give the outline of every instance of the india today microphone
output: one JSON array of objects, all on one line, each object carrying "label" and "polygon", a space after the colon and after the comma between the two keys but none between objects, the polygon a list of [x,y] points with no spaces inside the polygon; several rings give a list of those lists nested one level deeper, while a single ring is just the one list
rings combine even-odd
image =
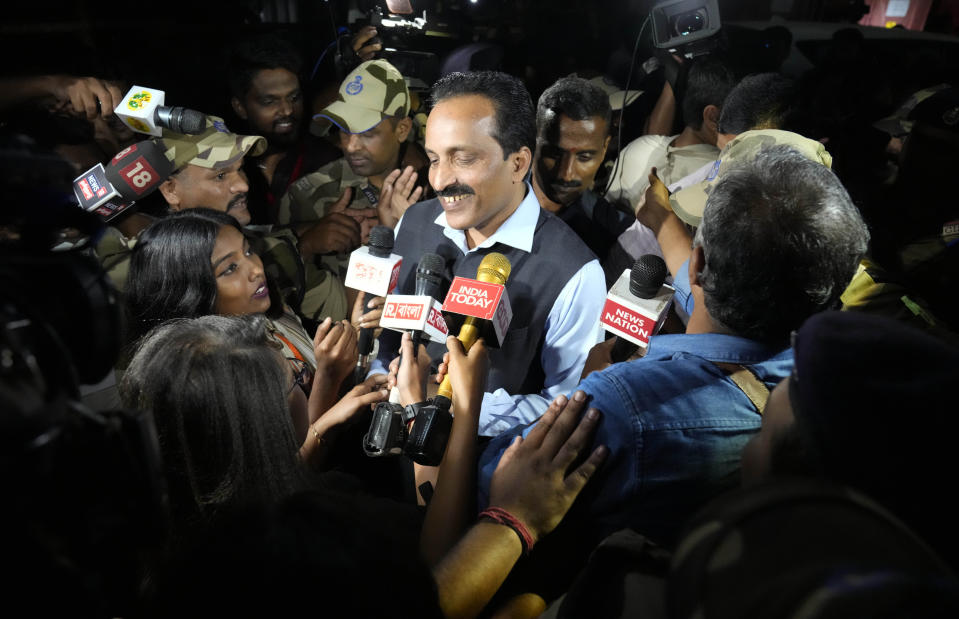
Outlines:
[{"label": "india today microphone", "polygon": [[[511,271],[511,264],[504,255],[493,252],[485,256],[478,268],[476,280],[460,277],[454,278],[443,305],[443,310],[448,323],[457,323],[456,316],[465,316],[457,336],[466,352],[480,336],[490,346],[497,347],[502,344],[512,316],[505,285]],[[448,374],[439,387],[435,401],[437,408],[449,410],[452,400],[452,390]]]},{"label": "india today microphone", "polygon": [[101,206],[111,201],[129,204],[150,194],[173,173],[173,165],[165,155],[165,150],[152,141],[144,140],[117,153],[106,166],[98,164],[74,180],[73,186],[79,205],[87,211],[99,211]]},{"label": "india today microphone", "polygon": [[618,336],[611,352],[611,358],[614,363],[625,361],[640,348],[645,349],[648,345],[649,337],[657,332],[664,322],[674,294],[674,288],[664,283],[668,268],[662,258],[654,254],[645,254],[636,261],[631,270],[625,270],[609,291],[601,315],[601,323],[606,331]]},{"label": "india today microphone", "polygon": [[[402,258],[392,254],[394,243],[394,231],[386,226],[375,226],[370,232],[368,245],[357,249],[351,255],[345,285],[362,292],[362,307],[367,310],[369,301],[375,296],[385,296],[395,288],[398,279]],[[358,342],[359,355],[355,372],[355,380],[357,384],[364,379],[367,366],[374,347],[373,328],[362,328],[360,332]]]},{"label": "india today microphone", "polygon": [[168,107],[163,105],[165,96],[164,91],[134,85],[126,94],[121,102],[115,107],[114,112],[128,128],[134,131],[160,137],[164,128],[183,134],[199,134],[205,130],[207,120],[206,115],[198,111],[181,107]]}]

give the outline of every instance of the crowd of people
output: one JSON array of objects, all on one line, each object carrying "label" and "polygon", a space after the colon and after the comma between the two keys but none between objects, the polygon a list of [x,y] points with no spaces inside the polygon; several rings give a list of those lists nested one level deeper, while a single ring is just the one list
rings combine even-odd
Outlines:
[{"label": "crowd of people", "polygon": [[[121,345],[103,382],[85,387],[72,412],[114,408],[145,413],[148,424],[139,447],[154,449],[158,533],[148,544],[128,546],[130,571],[114,581],[70,555],[90,529],[36,523],[30,510],[17,511],[18,552],[31,559],[17,580],[21,596],[41,595],[38,580],[69,584],[69,596],[40,602],[37,609],[120,616],[333,614],[347,616],[751,616],[954,616],[959,608],[959,549],[947,497],[955,416],[949,392],[959,373],[959,319],[951,301],[958,282],[959,208],[944,189],[959,160],[959,87],[934,83],[848,121],[862,126],[829,126],[821,81],[769,72],[740,75],[721,53],[660,58],[667,75],[640,134],[619,149],[621,111],[636,99],[606,78],[562,77],[534,98],[521,78],[493,69],[448,72],[421,94],[380,53],[374,28],[352,37],[356,62],[338,85],[310,94],[296,47],[273,33],[242,40],[230,53],[228,102],[206,114],[200,131],[146,137],[122,124],[113,113],[131,85],[91,76],[46,75],[5,79],[0,114],[9,119],[28,109],[88,125],[86,148],[65,140],[43,153],[80,173],[138,146],[161,151],[172,168],[141,201],[102,222],[88,243],[62,234],[56,247],[95,257],[115,292]],[[400,263],[393,294],[415,294],[420,256],[439,255],[444,288],[456,277],[474,278],[494,252],[509,261],[510,323],[499,341],[426,340],[380,326],[385,298],[347,286],[351,253],[368,242],[376,225],[391,229]],[[609,287],[648,253],[663,258],[673,299],[659,332],[624,362],[600,322]],[[391,404],[411,417],[434,405],[444,380],[452,389],[452,425],[438,466],[406,457],[368,458],[362,447],[377,405]],[[27,217],[4,219],[0,240],[11,246],[35,223]],[[32,147],[24,122],[5,126],[5,151]],[[357,375],[362,330],[376,334],[374,359]],[[33,203],[64,188],[29,186]],[[425,127],[415,114],[429,101]]]}]

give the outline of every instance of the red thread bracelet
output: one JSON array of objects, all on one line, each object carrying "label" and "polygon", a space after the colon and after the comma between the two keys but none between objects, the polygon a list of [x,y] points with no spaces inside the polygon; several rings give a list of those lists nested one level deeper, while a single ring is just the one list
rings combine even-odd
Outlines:
[{"label": "red thread bracelet", "polygon": [[487,518],[499,524],[509,527],[516,533],[520,540],[522,547],[522,552],[525,556],[532,550],[534,543],[533,538],[526,526],[514,516],[506,510],[498,507],[490,507],[479,514],[479,519]]}]

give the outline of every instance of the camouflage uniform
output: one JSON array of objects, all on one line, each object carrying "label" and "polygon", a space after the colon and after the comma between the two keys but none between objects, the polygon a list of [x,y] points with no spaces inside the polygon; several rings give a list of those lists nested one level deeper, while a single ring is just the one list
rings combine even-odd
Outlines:
[{"label": "camouflage uniform", "polygon": [[695,227],[699,226],[709,193],[728,168],[740,162],[753,160],[760,151],[768,147],[779,145],[789,146],[813,161],[817,161],[830,168],[833,159],[820,142],[806,138],[798,134],[782,130],[766,129],[746,131],[740,134],[723,148],[709,173],[704,181],[683,188],[670,195],[670,206],[677,216],[687,224]]},{"label": "camouflage uniform", "polygon": [[[403,76],[385,60],[372,60],[360,64],[342,83],[336,99],[314,117],[310,130],[317,135],[325,135],[334,123],[342,132],[354,134],[366,132],[388,118],[402,118],[410,112],[410,95]],[[298,180],[281,200],[278,215],[278,224],[285,225],[319,220],[326,215],[329,205],[338,200],[348,186],[354,188],[350,208],[365,209],[375,207],[379,192],[367,179],[354,173],[343,157]]]},{"label": "camouflage uniform", "polygon": [[[348,317],[349,313],[344,290],[341,284],[310,264],[304,264],[299,252],[297,238],[290,229],[274,229],[270,226],[249,226],[246,230],[254,250],[262,259],[265,271],[280,291],[285,302],[296,311],[319,321],[328,315],[337,320]],[[208,116],[207,130],[198,135],[184,135],[164,130],[163,138],[155,140],[162,148],[176,171],[189,164],[211,169],[218,169],[230,166],[246,155],[257,156],[266,150],[266,139],[259,136],[246,136],[230,133],[221,118]],[[119,291],[124,288],[128,271],[130,254],[137,240],[124,237],[118,230],[111,228],[97,246],[96,252],[109,276]]]},{"label": "camouflage uniform", "polygon": [[[385,60],[375,60],[362,63],[342,82],[337,99],[315,116],[311,129],[315,134],[324,135],[333,123],[346,133],[361,133],[367,131],[386,119],[404,116],[409,113],[410,97],[405,81],[400,73]],[[353,196],[348,208],[361,209],[375,208],[379,190],[371,185],[367,178],[354,173],[344,158],[340,158],[297,180],[281,199],[278,206],[277,223],[282,226],[318,221],[328,214],[328,208],[340,198],[347,187],[353,188]],[[342,297],[344,309],[346,304],[343,284],[349,259],[348,253],[338,255],[316,256],[312,262],[307,261],[307,292],[302,305],[304,315],[317,318],[321,317],[314,304],[322,299],[327,304],[332,302],[331,296]],[[330,311],[324,310],[323,317]]]}]

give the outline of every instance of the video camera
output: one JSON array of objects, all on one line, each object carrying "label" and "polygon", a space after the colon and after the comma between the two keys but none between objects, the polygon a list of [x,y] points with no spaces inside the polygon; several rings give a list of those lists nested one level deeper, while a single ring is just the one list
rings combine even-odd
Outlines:
[{"label": "video camera", "polygon": [[649,16],[652,25],[653,41],[656,48],[680,54],[690,58],[711,52],[720,44],[716,35],[720,32],[721,22],[717,0],[664,0],[653,7]]},{"label": "video camera", "polygon": [[[457,33],[451,32],[446,21],[437,19],[436,15],[429,16],[425,7],[417,13],[414,7],[425,3],[414,0],[388,0],[384,2],[366,2],[364,20],[377,28],[377,36],[371,42],[382,43],[382,50],[376,56],[389,62],[404,76],[411,91],[427,92],[439,76],[439,58],[436,53],[416,50],[424,37],[434,37],[457,38]],[[342,48],[349,48],[348,44],[341,46],[341,53],[355,56],[351,49],[345,52]],[[352,19],[351,25],[358,23],[361,19]],[[343,74],[347,73],[354,67],[350,67]],[[359,63],[358,57],[354,65]]]},{"label": "video camera", "polygon": [[[97,383],[113,370],[120,348],[121,311],[116,293],[90,249],[104,225],[96,216],[76,207],[70,179],[76,173],[67,161],[22,136],[5,136],[0,143],[0,187],[6,203],[0,214],[0,373],[0,479],[7,490],[0,528],[5,533],[4,544],[18,568],[8,580],[6,591],[14,594],[13,607],[28,603],[36,614],[55,616],[121,616],[130,613],[137,593],[139,552],[163,543],[167,517],[165,481],[161,473],[158,443],[150,412],[127,410],[94,411],[80,399],[79,385]],[[53,585],[62,595],[47,595]]]}]

